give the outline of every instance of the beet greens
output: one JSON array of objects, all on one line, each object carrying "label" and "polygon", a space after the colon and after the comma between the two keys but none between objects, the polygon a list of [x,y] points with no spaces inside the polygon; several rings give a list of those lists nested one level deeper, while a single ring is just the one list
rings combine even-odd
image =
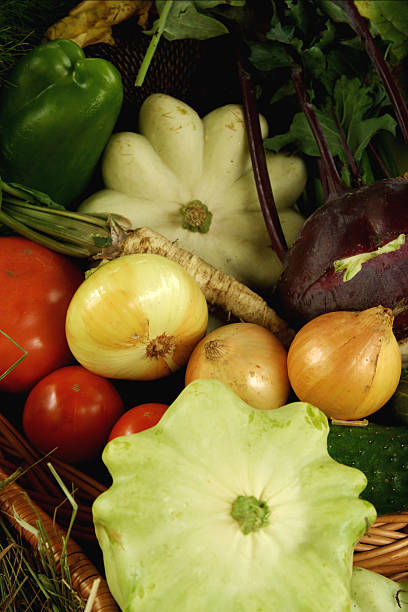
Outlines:
[{"label": "beet greens", "polygon": [[[318,315],[335,310],[360,310],[379,305],[391,308],[394,314],[394,332],[399,340],[405,340],[408,336],[408,179],[402,177],[390,178],[388,170],[376,148],[376,138],[386,130],[395,135],[398,121],[399,131],[408,143],[408,113],[405,101],[393,76],[365,21],[358,12],[352,0],[320,2],[316,13],[326,26],[320,33],[316,24],[310,24],[310,0],[295,1],[288,0],[277,4],[265,42],[251,46],[251,60],[259,70],[285,68],[290,76],[291,89],[286,83],[280,94],[294,93],[301,112],[295,115],[287,133],[267,140],[266,146],[276,151],[289,145],[298,147],[304,154],[317,158],[324,200],[308,218],[295,244],[284,255],[284,270],[272,299],[288,322],[297,328]],[[326,15],[329,8],[347,33],[347,39],[370,59],[364,75],[340,74],[335,68],[338,57],[333,54],[333,38],[327,32],[336,32],[336,27]],[[390,114],[393,108],[397,122]]]}]

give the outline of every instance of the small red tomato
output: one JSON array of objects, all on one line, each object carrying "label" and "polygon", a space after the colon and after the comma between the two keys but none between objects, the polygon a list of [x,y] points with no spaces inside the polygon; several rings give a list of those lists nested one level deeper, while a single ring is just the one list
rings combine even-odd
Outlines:
[{"label": "small red tomato", "polygon": [[116,437],[132,434],[145,430],[157,424],[167,409],[168,405],[157,403],[144,403],[132,408],[123,414],[115,424],[108,438],[109,441]]},{"label": "small red tomato", "polygon": [[124,411],[122,398],[112,383],[107,379],[92,373],[81,366],[68,366],[54,371],[36,384],[27,397],[23,411],[23,429],[30,442],[41,452],[46,453],[56,449],[52,455],[67,463],[73,463],[96,459],[104,448],[110,431]]}]

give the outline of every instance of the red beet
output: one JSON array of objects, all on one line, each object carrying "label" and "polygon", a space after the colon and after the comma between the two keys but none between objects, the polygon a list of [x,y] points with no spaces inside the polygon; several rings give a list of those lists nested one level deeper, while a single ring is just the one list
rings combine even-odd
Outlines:
[{"label": "red beet", "polygon": [[[273,304],[281,311],[281,315],[296,329],[315,317],[330,311],[349,310],[361,311],[379,305],[390,308],[394,315],[394,333],[399,341],[408,339],[408,243],[405,239],[408,232],[408,178],[386,178],[365,186],[350,188],[342,182],[321,126],[310,102],[303,81],[300,67],[294,64],[291,71],[293,84],[301,107],[308,121],[320,153],[320,166],[323,189],[327,202],[307,219],[295,244],[288,250],[283,241],[265,166],[261,153],[258,115],[255,111],[256,97],[248,78],[241,77],[244,110],[258,194],[273,247],[284,265],[284,271],[272,298]],[[344,0],[338,3],[348,15],[350,23],[364,42],[368,54],[381,78],[395,112],[403,136],[408,143],[408,108],[383,58],[377,48],[367,25],[351,0]],[[403,240],[394,251],[379,254],[362,264],[361,270],[349,280],[344,280],[344,271],[337,271],[334,265],[336,261],[363,253],[372,253],[402,235]],[[355,162],[344,140],[345,150],[350,161]]]},{"label": "red beet", "polygon": [[306,222],[296,242],[287,253],[284,271],[277,288],[276,297],[287,320],[297,328],[318,315],[335,310],[362,310],[379,304],[391,308],[394,314],[394,332],[399,340],[408,337],[408,240],[396,251],[382,254],[362,264],[361,270],[351,280],[343,281],[344,272],[335,272],[334,261],[358,254],[375,251],[400,235],[408,233],[408,180],[396,179],[386,179],[339,195],[314,212]]}]

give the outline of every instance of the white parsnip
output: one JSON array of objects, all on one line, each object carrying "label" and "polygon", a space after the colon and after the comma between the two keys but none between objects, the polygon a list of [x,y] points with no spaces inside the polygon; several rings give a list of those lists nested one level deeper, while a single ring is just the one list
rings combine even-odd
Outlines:
[{"label": "white parsnip", "polygon": [[129,231],[120,244],[119,250],[114,256],[121,256],[136,253],[151,253],[164,256],[180,264],[199,284],[206,298],[209,307],[215,307],[222,310],[229,317],[233,317],[241,321],[259,324],[268,329],[278,337],[285,346],[289,345],[295,333],[289,327],[266,302],[262,297],[238,281],[233,277],[217,269],[202,259],[179,246],[177,242],[172,242],[160,234],[148,228],[144,227]]}]

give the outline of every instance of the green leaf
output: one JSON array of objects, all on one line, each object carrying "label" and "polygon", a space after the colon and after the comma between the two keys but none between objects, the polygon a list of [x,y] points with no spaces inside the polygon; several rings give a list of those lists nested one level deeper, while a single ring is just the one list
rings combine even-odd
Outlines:
[{"label": "green leaf", "polygon": [[6,183],[1,180],[0,185],[1,189],[10,194],[29,202],[42,205],[46,207],[61,210],[65,210],[65,207],[51,199],[49,195],[45,193],[18,183]]},{"label": "green leaf", "polygon": [[317,45],[305,50],[303,55],[303,59],[305,67],[313,74],[315,78],[322,79],[326,70],[327,63],[326,62],[326,58],[324,53]]},{"label": "green leaf", "polygon": [[[264,144],[266,148],[277,152],[284,147],[294,143],[301,151],[307,155],[319,158],[320,154],[311,129],[304,113],[297,113],[294,117],[289,130],[286,134],[279,135],[265,139]],[[323,113],[315,110],[316,115],[322,127],[328,142],[329,147],[333,155],[338,155],[343,153],[343,149],[339,134],[334,120]]]},{"label": "green leaf", "polygon": [[390,132],[395,136],[397,123],[395,119],[390,115],[387,114],[376,118],[371,118],[356,124],[354,127],[350,144],[352,148],[356,161],[360,160],[364,151],[375,134],[383,130]]},{"label": "green leaf", "polygon": [[341,7],[334,3],[333,0],[317,0],[320,7],[330,18],[333,22],[342,23],[348,23],[348,19],[345,13],[341,8]]},{"label": "green leaf", "polygon": [[245,0],[195,0],[195,3],[198,9],[201,10],[211,9],[223,4],[228,4],[228,6],[241,7],[245,6]]},{"label": "green leaf", "polygon": [[337,81],[334,89],[335,107],[335,112],[344,132],[349,147],[356,161],[360,161],[364,151],[375,134],[382,130],[389,131],[394,134],[396,129],[396,122],[390,115],[386,114],[379,117],[371,117],[365,118],[370,111],[373,112],[373,99],[376,104],[379,100],[373,93],[373,87],[363,87],[359,78],[349,80],[343,77]]},{"label": "green leaf", "polygon": [[357,275],[361,271],[363,263],[368,261],[383,254],[394,252],[400,249],[405,242],[406,237],[405,234],[400,234],[398,237],[375,250],[370,252],[360,253],[356,255],[341,259],[335,261],[333,265],[336,273],[344,271],[343,282],[347,282]]},{"label": "green leaf", "polygon": [[286,51],[285,47],[277,44],[255,43],[251,45],[249,58],[254,67],[261,71],[270,71],[278,68],[287,67],[293,65],[294,61],[290,53]]},{"label": "green leaf", "polygon": [[[166,21],[163,34],[167,40],[173,40],[191,38],[201,40],[219,36],[228,33],[228,29],[223,23],[212,17],[201,13],[197,8],[208,8],[204,5],[212,4],[217,5],[213,3],[182,0],[178,0],[172,6]],[[156,3],[160,11],[165,4],[165,0]]]},{"label": "green leaf", "polygon": [[290,80],[283,85],[283,86],[276,90],[270,100],[270,104],[273,104],[289,96],[292,96],[295,92],[293,84]]},{"label": "green leaf", "polygon": [[[266,36],[268,40],[279,42],[286,44],[292,44],[293,42],[295,28],[291,25],[285,26],[282,25],[279,20],[276,13],[275,13],[270,23],[271,27]],[[302,44],[300,40],[300,44]]]},{"label": "green leaf", "polygon": [[[336,83],[334,90],[334,106],[335,116],[330,105],[323,109],[315,109],[316,116],[323,129],[330,150],[333,156],[338,156],[340,160],[346,164],[348,162],[338,127],[335,120],[336,116],[343,132],[350,150],[356,161],[360,161],[366,148],[374,135],[381,131],[385,130],[395,134],[396,122],[392,115],[386,114],[376,117],[366,117],[373,108],[373,98],[380,110],[382,105],[381,98],[375,97],[375,90],[371,87],[364,87],[359,79],[348,79],[343,76]],[[278,151],[284,147],[294,144],[304,153],[317,158],[320,154],[311,129],[304,114],[300,113],[295,115],[288,132],[265,140],[265,147],[274,151]],[[349,172],[343,169],[343,178],[349,185]]]},{"label": "green leaf", "polygon": [[306,8],[307,4],[304,0],[286,0],[287,9],[286,12],[286,17],[290,18],[294,23],[299,30],[303,33],[307,32],[309,28],[310,21],[308,12]]},{"label": "green leaf", "polygon": [[403,60],[408,54],[408,21],[407,0],[377,0],[374,2],[371,0],[356,0],[355,4],[361,15],[370,20],[370,24],[375,28],[381,38],[392,43],[391,51],[399,61]]}]

